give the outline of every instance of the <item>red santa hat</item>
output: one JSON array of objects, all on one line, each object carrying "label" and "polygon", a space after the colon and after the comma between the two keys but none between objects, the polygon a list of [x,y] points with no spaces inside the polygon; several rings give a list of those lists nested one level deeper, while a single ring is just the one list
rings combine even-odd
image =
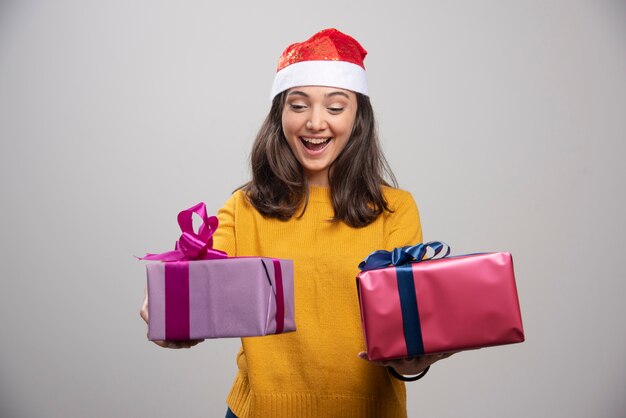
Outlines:
[{"label": "red santa hat", "polygon": [[304,42],[293,44],[286,48],[280,57],[271,93],[271,100],[280,93],[292,87],[313,85],[337,87],[368,95],[365,68],[363,62],[367,52],[355,39],[333,28],[320,31]]}]

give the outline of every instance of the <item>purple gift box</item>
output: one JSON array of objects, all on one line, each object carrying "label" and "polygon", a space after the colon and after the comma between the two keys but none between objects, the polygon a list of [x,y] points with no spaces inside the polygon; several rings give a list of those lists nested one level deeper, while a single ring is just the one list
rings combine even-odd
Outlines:
[{"label": "purple gift box", "polygon": [[[182,340],[212,338],[260,336],[295,331],[294,289],[293,282],[294,272],[292,260],[257,257],[240,257],[228,258],[226,253],[212,248],[212,236],[219,225],[216,217],[207,215],[204,203],[200,203],[179,213],[178,221],[182,234],[173,251],[157,254],[148,254],[140,259],[161,261],[147,265],[149,325],[148,339],[153,340]],[[198,233],[194,231],[192,217],[196,213],[202,220]]]},{"label": "purple gift box", "polygon": [[182,340],[227,337],[237,337],[260,336],[295,331],[293,277],[293,260],[250,257],[193,261],[183,261],[148,264],[149,330],[148,336],[149,340]]}]

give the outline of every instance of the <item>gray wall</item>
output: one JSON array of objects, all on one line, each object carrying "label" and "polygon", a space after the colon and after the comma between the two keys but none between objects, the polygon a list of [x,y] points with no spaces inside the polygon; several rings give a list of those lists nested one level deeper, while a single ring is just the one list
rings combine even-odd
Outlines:
[{"label": "gray wall", "polygon": [[170,249],[178,235],[175,217],[178,211],[202,200],[214,214],[233,189],[247,179],[247,157],[254,134],[268,109],[268,95],[278,55],[291,42],[302,40],[321,28],[335,26],[359,39],[370,53],[366,61],[372,97],[387,154],[403,188],[412,192],[420,207],[426,240],[446,240],[456,253],[507,249],[514,254],[527,341],[523,344],[462,353],[434,366],[426,380],[409,385],[410,417],[623,417],[626,413],[626,360],[624,249],[626,104],[626,3],[615,1],[340,2],[336,1],[297,2],[101,1],[5,1],[0,2],[0,331],[0,416],[5,417],[223,417],[225,399],[234,375],[237,340],[208,341],[190,350],[164,350],[146,341],[145,325],[138,316],[145,280],[144,264],[131,256]]}]

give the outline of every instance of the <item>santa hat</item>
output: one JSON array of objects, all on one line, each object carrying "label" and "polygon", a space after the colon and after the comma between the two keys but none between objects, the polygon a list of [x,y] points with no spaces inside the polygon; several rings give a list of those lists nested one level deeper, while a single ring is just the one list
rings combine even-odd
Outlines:
[{"label": "santa hat", "polygon": [[313,85],[337,87],[368,95],[365,68],[363,62],[367,52],[355,39],[333,28],[320,31],[304,42],[291,44],[280,56],[271,94],[271,100],[278,94],[292,87]]}]

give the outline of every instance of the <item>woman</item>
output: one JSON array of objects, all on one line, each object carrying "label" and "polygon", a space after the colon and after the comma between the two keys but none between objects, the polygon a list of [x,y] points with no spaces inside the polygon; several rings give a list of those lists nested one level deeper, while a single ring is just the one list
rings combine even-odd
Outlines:
[{"label": "woman", "polygon": [[[366,52],[356,40],[334,29],[325,29],[304,42],[290,45],[281,56],[272,91],[272,107],[256,138],[251,155],[252,180],[235,192],[218,213],[220,225],[214,236],[214,247],[225,251],[231,256],[266,256],[294,259],[295,279],[296,333],[242,339],[242,347],[237,357],[239,371],[227,400],[230,409],[227,416],[250,417],[406,417],[406,396],[404,383],[392,377],[389,367],[402,374],[421,373],[431,364],[446,356],[437,355],[378,363],[367,361],[360,324],[359,308],[354,279],[359,262],[374,250],[392,248],[422,242],[422,236],[417,206],[409,193],[390,186],[385,180],[385,174],[396,184],[378,144],[373,111],[368,96],[363,62]],[[156,344],[171,348],[191,347],[200,341],[181,343],[163,341]],[[145,299],[142,316],[147,322],[147,303]]]}]

